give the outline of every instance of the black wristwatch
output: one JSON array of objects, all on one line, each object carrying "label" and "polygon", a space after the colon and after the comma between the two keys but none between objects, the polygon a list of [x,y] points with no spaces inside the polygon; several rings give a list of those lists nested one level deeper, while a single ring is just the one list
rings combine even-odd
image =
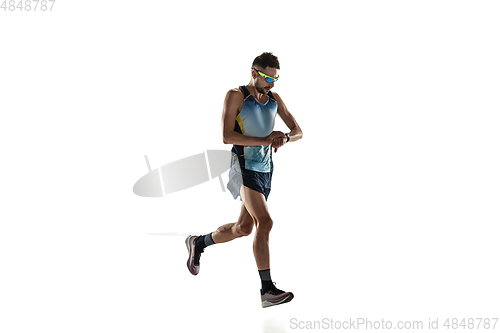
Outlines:
[{"label": "black wristwatch", "polygon": [[287,141],[285,142],[289,142],[290,138],[289,133],[285,133],[286,137],[287,137]]}]

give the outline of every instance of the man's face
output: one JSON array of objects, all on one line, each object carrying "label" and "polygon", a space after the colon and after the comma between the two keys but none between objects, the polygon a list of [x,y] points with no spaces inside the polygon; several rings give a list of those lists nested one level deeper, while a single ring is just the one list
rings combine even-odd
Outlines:
[{"label": "man's face", "polygon": [[[255,71],[252,71],[252,74],[255,80],[255,86],[257,91],[263,94],[267,94],[274,86],[274,82],[269,83],[265,79],[265,78]],[[257,68],[259,71],[265,74],[274,78],[277,78],[279,75],[279,70],[275,68],[269,67],[264,68],[266,69]]]}]

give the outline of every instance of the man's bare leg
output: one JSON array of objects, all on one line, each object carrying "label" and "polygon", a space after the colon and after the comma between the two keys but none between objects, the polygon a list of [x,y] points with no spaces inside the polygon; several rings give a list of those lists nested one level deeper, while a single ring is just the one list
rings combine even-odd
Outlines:
[{"label": "man's bare leg", "polygon": [[[262,282],[261,297],[262,307],[266,307],[286,303],[292,300],[294,296],[292,292],[285,292],[275,287],[272,282],[270,275],[269,232],[271,231],[273,222],[270,216],[265,198],[263,194],[245,186],[241,186],[240,193],[243,203],[238,221],[234,223],[225,224],[209,235],[212,239],[214,243],[221,243],[230,241],[236,238],[248,235],[252,232],[253,224],[257,225],[253,245],[253,252]],[[190,259],[188,259],[188,267],[194,275],[198,274],[199,268],[199,262],[195,266],[193,256],[197,256],[198,262],[200,253],[196,254],[194,250],[195,246],[193,236],[186,238],[186,244],[190,253]]]},{"label": "man's bare leg", "polygon": [[265,198],[263,194],[247,187],[243,186],[240,192],[243,199],[244,204],[248,212],[255,222],[256,226],[256,231],[253,244],[254,255],[261,279],[262,284],[261,297],[262,307],[266,307],[286,303],[292,300],[294,296],[292,292],[285,292],[275,287],[272,281],[270,273],[269,235],[272,228],[273,222],[270,216]]},{"label": "man's bare leg", "polygon": [[241,209],[240,215],[237,222],[233,223],[229,223],[221,226],[215,231],[212,234],[212,238],[215,243],[222,243],[230,241],[237,238],[250,235],[252,233],[254,222],[252,218],[248,212],[244,204],[242,204]]},{"label": "man's bare leg", "polygon": [[187,266],[192,275],[198,275],[200,268],[200,257],[203,252],[205,247],[214,244],[227,242],[240,237],[250,235],[253,229],[254,221],[248,212],[244,204],[242,204],[240,215],[238,221],[234,223],[231,223],[221,226],[215,231],[209,234],[200,236],[195,236],[191,235],[186,238],[185,243],[189,253],[189,256],[187,262]]},{"label": "man's bare leg", "polygon": [[[270,268],[269,241],[269,235],[272,225],[272,221],[269,214],[266,201],[263,194],[242,185],[239,191],[243,201],[240,214],[238,221],[234,223],[230,223],[220,226],[217,230],[212,233],[212,238],[215,243],[224,243],[240,237],[251,235],[254,223],[257,228],[253,245],[254,256],[259,270],[265,270]],[[253,213],[249,213],[250,208]]]},{"label": "man's bare leg", "polygon": [[255,222],[256,226],[256,231],[253,244],[254,255],[258,269],[259,270],[265,270],[270,269],[269,237],[273,222],[270,216],[265,198],[263,194],[243,185],[240,192],[246,209]]}]

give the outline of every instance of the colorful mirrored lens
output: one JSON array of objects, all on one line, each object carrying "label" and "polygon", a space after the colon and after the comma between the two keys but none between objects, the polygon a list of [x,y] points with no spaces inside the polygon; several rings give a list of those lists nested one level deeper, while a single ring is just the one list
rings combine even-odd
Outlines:
[{"label": "colorful mirrored lens", "polygon": [[252,70],[254,70],[260,75],[265,78],[266,82],[271,83],[277,81],[279,77],[278,75],[278,78],[274,78],[267,75],[256,69],[252,67]]},{"label": "colorful mirrored lens", "polygon": [[274,78],[267,75],[259,71],[258,72],[259,74],[265,78],[266,82],[272,83],[273,82],[277,81],[279,77],[278,78]]}]

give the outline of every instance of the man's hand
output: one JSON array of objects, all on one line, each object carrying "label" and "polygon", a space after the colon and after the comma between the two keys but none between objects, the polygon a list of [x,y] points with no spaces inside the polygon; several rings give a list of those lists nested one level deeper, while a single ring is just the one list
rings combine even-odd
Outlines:
[{"label": "man's hand", "polygon": [[266,137],[267,144],[272,144],[275,139],[278,138],[284,138],[286,141],[286,136],[283,132],[279,131],[273,131],[271,134]]},{"label": "man's hand", "polygon": [[274,152],[277,153],[278,148],[282,147],[286,142],[287,141],[287,137],[283,138],[280,137],[273,140],[272,147],[274,148]]},{"label": "man's hand", "polygon": [[275,147],[275,153],[276,153],[278,148],[282,146],[287,139],[286,135],[283,132],[279,131],[274,131],[267,137],[268,143],[269,145],[270,143],[274,149]]},{"label": "man's hand", "polygon": [[273,131],[268,137],[271,141],[270,143],[274,149],[275,154],[279,148],[283,146],[286,143],[287,139],[286,135],[282,132],[278,131]]}]

